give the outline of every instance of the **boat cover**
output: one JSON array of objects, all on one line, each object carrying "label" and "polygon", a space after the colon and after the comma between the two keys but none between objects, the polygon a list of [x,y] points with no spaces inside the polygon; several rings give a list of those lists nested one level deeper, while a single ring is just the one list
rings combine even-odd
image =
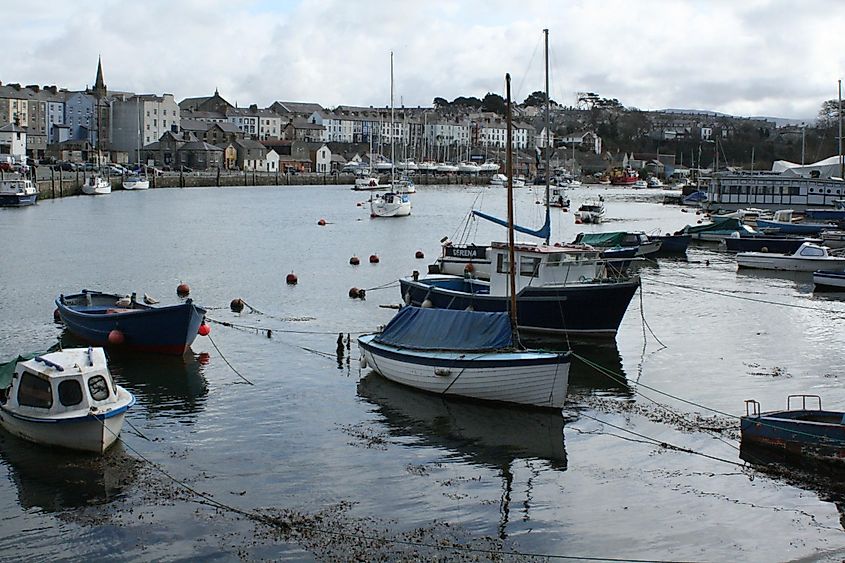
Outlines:
[{"label": "boat cover", "polygon": [[19,355],[15,358],[2,363],[0,363],[0,389],[7,389],[11,384],[13,375],[18,362],[30,360],[37,356],[41,356],[59,350],[59,346],[57,343],[47,350],[42,352],[32,352]]},{"label": "boat cover", "polygon": [[586,244],[597,247],[606,247],[621,246],[627,234],[627,233],[623,231],[621,232],[587,233],[579,233],[574,242],[576,244]]},{"label": "boat cover", "polygon": [[404,306],[373,341],[403,348],[422,350],[474,351],[503,349],[512,347],[512,331],[509,315],[504,312],[481,312]]},{"label": "boat cover", "polygon": [[698,225],[687,225],[683,230],[687,233],[695,233],[712,231],[733,230],[744,230],[744,226],[737,218],[729,217],[723,218],[713,218],[712,222]]}]

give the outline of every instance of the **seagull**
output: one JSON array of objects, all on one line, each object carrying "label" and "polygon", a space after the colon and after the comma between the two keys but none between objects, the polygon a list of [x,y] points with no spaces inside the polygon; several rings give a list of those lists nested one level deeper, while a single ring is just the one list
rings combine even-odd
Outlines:
[{"label": "seagull", "polygon": [[159,303],[159,300],[156,299],[152,297],[146,293],[144,293],[143,298],[144,303],[148,304],[150,305]]},{"label": "seagull", "polygon": [[121,307],[127,307],[131,305],[131,299],[128,295],[121,298],[116,301],[115,305]]}]

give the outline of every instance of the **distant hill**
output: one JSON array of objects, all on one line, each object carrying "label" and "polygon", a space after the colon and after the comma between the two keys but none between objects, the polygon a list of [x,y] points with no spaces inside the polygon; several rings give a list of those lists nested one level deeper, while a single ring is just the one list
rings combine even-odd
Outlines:
[{"label": "distant hill", "polygon": [[[815,123],[815,118],[789,118],[766,116],[751,116],[750,119],[762,119],[774,122],[778,128],[790,125],[800,125],[805,122],[808,126]],[[658,110],[667,113],[678,113],[697,114],[724,117],[742,117],[713,111],[692,109],[675,109],[672,108],[668,109]]]}]

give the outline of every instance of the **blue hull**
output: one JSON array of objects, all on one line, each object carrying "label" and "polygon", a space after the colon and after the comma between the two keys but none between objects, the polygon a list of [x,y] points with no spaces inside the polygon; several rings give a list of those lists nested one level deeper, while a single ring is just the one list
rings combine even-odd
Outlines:
[{"label": "blue hull", "polygon": [[811,219],[823,221],[845,221],[845,209],[814,209],[808,208],[805,212],[806,216]]},{"label": "blue hull", "polygon": [[691,235],[686,235],[649,235],[650,240],[661,241],[662,243],[658,252],[659,254],[680,254],[685,253],[692,238]]},{"label": "blue hull", "polygon": [[31,194],[27,195],[0,195],[0,206],[7,207],[16,207],[32,205],[36,203],[37,194]]},{"label": "blue hull", "polygon": [[120,346],[137,351],[177,355],[183,354],[197,336],[199,327],[207,311],[189,301],[181,304],[169,306],[153,307],[136,303],[132,309],[118,309],[114,303],[122,296],[84,291],[80,294],[60,296],[55,302],[62,321],[70,332],[84,341],[99,346],[110,346],[109,335],[112,330],[119,330],[123,335],[123,342]]},{"label": "blue hull", "polygon": [[845,462],[845,427],[842,423],[844,413],[836,411],[809,410],[790,410],[788,411],[775,411],[741,417],[741,434],[743,447],[748,445],[769,448],[800,457],[822,461],[835,461],[839,463]]},{"label": "blue hull", "polygon": [[835,228],[837,226],[830,224],[820,224],[788,223],[783,222],[758,219],[757,224],[758,229],[768,229],[777,230],[777,232],[788,234],[813,235],[820,233],[822,230]]},{"label": "blue hull", "polygon": [[[517,323],[521,331],[545,334],[599,334],[612,335],[616,333],[629,304],[640,284],[639,277],[629,281],[608,283],[578,284],[556,288],[526,288],[517,295]],[[414,306],[421,306],[428,298],[434,307],[463,310],[472,307],[475,311],[498,312],[508,312],[510,298],[480,293],[473,293],[472,284],[457,277],[445,280],[422,280],[400,279],[401,295]]]}]

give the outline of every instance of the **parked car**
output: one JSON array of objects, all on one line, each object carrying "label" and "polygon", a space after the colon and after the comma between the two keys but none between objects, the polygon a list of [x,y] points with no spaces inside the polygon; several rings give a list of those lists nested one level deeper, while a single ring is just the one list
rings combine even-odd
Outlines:
[{"label": "parked car", "polygon": [[77,168],[76,164],[71,162],[63,161],[57,163],[53,165],[53,169],[57,171],[75,171]]}]

